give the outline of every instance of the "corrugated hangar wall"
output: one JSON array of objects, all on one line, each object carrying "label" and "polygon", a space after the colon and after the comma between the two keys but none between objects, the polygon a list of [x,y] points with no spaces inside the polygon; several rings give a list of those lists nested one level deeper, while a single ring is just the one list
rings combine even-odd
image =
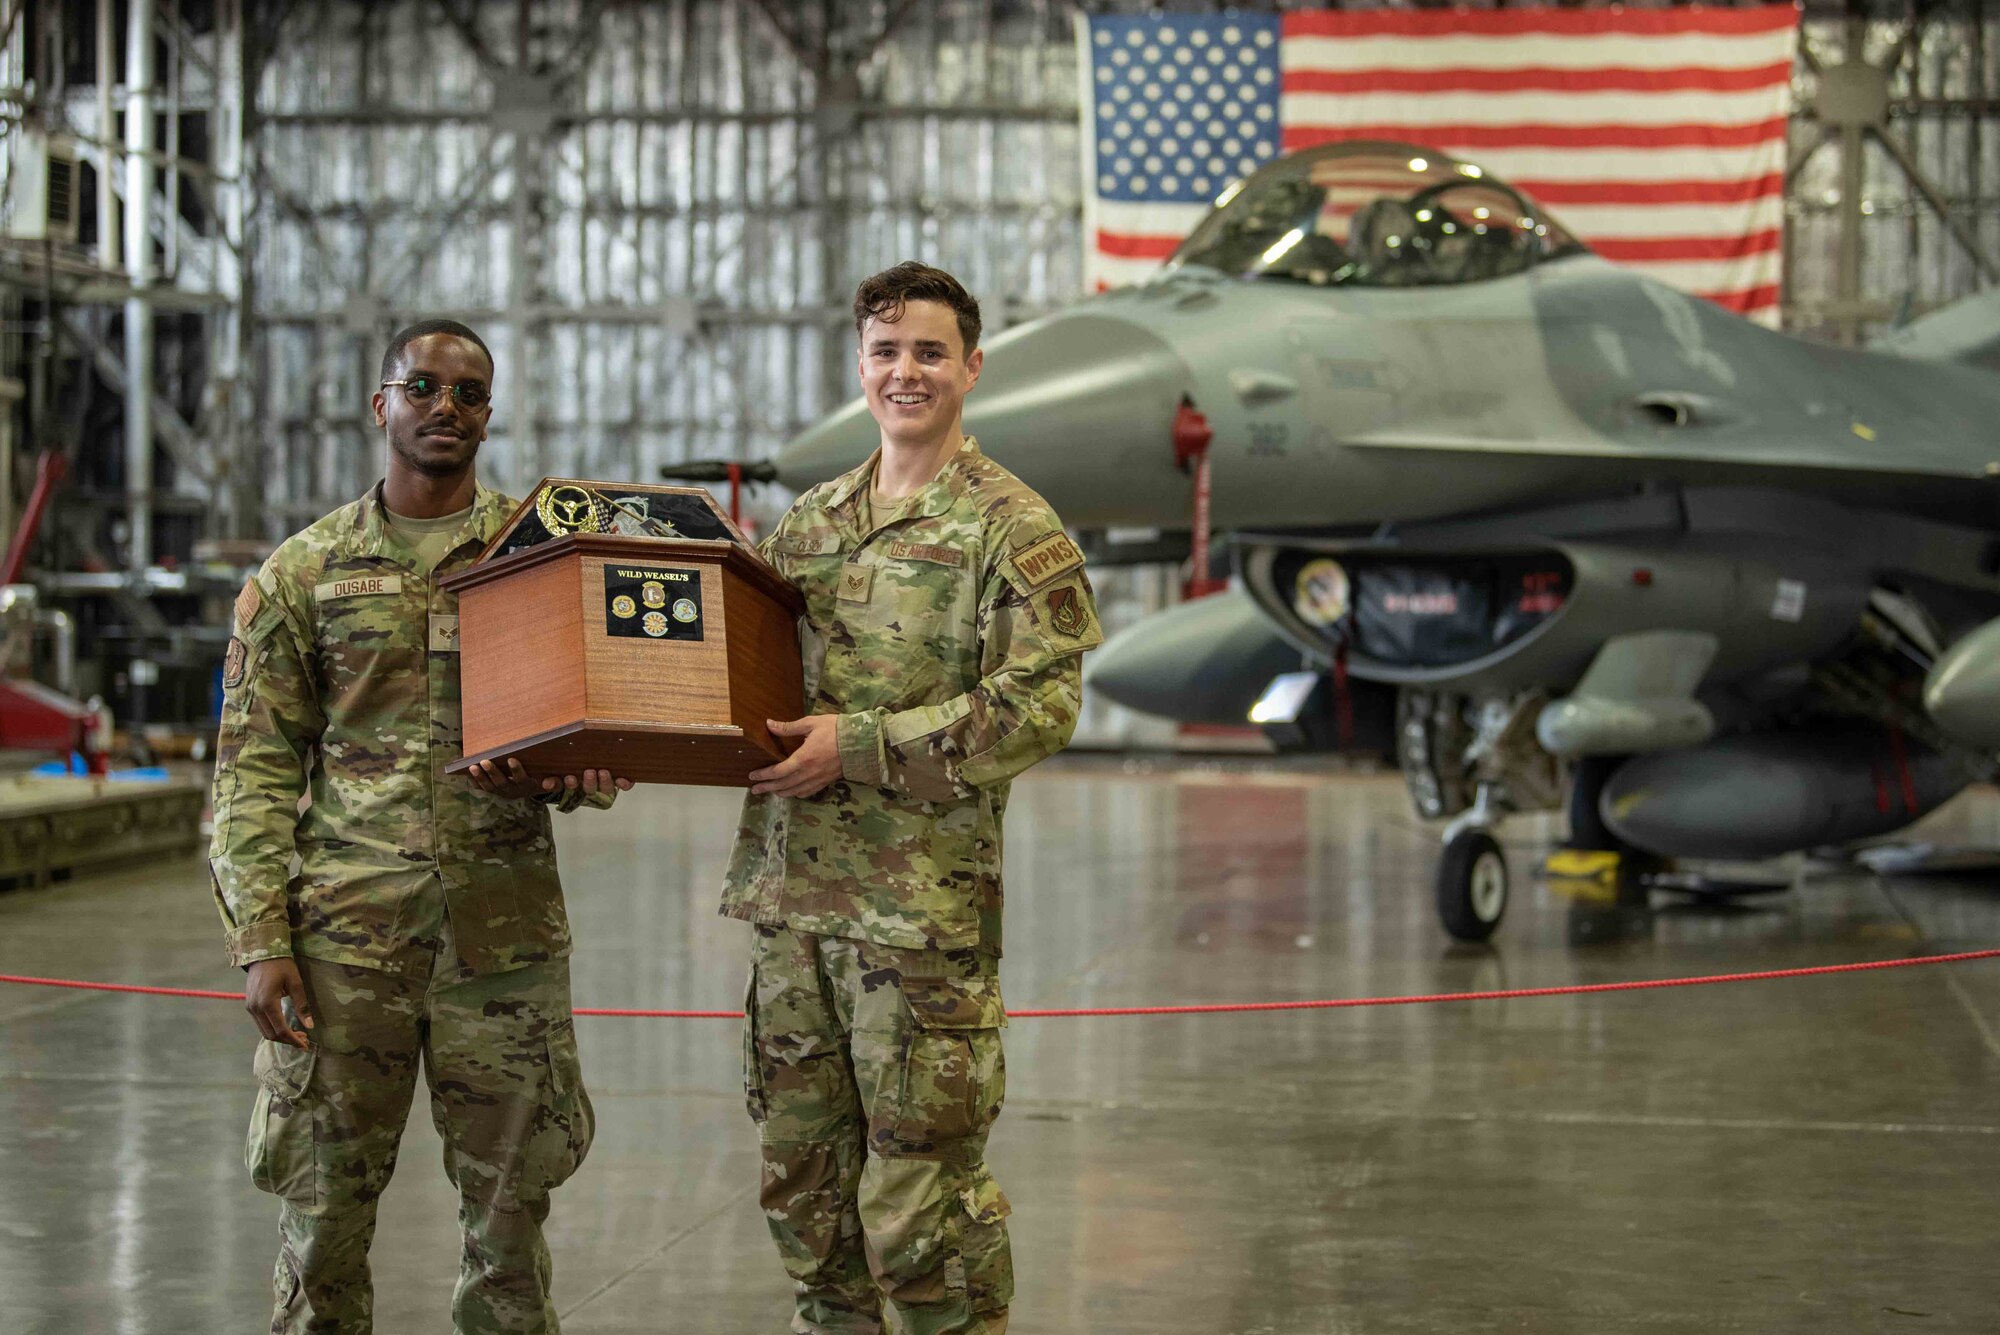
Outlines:
[{"label": "corrugated hangar wall", "polygon": [[[1983,0],[1968,3],[1882,7],[1807,5],[1795,92],[1787,207],[1786,328],[1835,341],[1855,339],[2000,280],[2000,72],[2000,34],[1995,31],[1996,10]],[[1843,111],[1864,110],[1874,87],[1868,76],[1845,84],[1840,67],[1853,56],[1890,73],[1885,86],[1887,122],[1880,134],[1842,127]],[[1852,255],[1843,250],[1842,227],[1852,226]]]},{"label": "corrugated hangar wall", "polygon": [[[229,525],[244,535],[277,536],[355,494],[377,472],[377,444],[360,417],[384,338],[403,319],[449,309],[485,331],[506,373],[488,470],[514,488],[546,472],[642,476],[687,458],[759,458],[849,392],[843,302],[856,276],[913,254],[954,268],[982,295],[995,331],[1081,294],[1073,3],[1068,0],[680,0],[648,4],[516,3],[367,4],[320,0],[252,8],[246,149],[253,180],[247,239],[246,395]],[[1847,340],[1975,289],[2000,249],[2000,57],[1983,4],[1866,13],[1809,8],[1798,86],[1789,208],[1787,323],[1803,332]],[[1852,48],[1877,65],[1891,63],[1890,140],[1857,134],[1858,181],[1849,178],[1847,133],[1819,89]]]},{"label": "corrugated hangar wall", "polygon": [[950,266],[981,296],[995,331],[1073,298],[1081,290],[1074,49],[1066,3],[765,5],[685,0],[670,4],[442,7],[329,3],[299,7],[277,28],[257,87],[254,150],[266,186],[253,226],[252,356],[265,388],[257,407],[267,534],[297,524],[352,496],[379,471],[379,443],[355,411],[373,389],[381,347],[396,324],[429,312],[458,312],[488,336],[503,370],[488,473],[516,488],[545,473],[648,477],[675,460],[760,457],[851,392],[850,341],[841,312],[856,277],[912,255]]}]

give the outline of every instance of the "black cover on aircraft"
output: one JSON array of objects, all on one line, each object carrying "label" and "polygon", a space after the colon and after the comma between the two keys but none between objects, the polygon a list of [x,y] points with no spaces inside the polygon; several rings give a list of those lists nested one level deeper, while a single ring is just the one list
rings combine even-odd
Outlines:
[{"label": "black cover on aircraft", "polygon": [[1355,570],[1355,649],[1367,658],[1409,666],[1438,666],[1465,662],[1493,649],[1491,581],[1482,572],[1430,566],[1400,565]]},{"label": "black cover on aircraft", "polygon": [[1489,655],[1528,633],[1559,609],[1571,583],[1566,563],[1539,555],[1499,555],[1444,562],[1365,563],[1353,567],[1355,651],[1369,659],[1411,667],[1442,667],[1468,662]]},{"label": "black cover on aircraft", "polygon": [[[1550,552],[1481,553],[1450,557],[1402,557],[1350,552],[1335,556],[1349,576],[1351,607],[1343,618],[1318,632],[1335,645],[1346,640],[1356,657],[1388,665],[1419,668],[1455,666],[1487,656],[1522,638],[1561,609],[1574,580],[1567,560]],[[1273,572],[1280,588],[1291,588],[1310,562],[1326,560],[1322,552],[1288,552]]]}]

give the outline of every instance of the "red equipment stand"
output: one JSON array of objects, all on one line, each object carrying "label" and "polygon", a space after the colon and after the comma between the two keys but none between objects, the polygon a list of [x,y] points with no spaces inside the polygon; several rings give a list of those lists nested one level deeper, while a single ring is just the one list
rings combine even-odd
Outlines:
[{"label": "red equipment stand", "polygon": [[88,752],[95,715],[89,708],[36,682],[12,679],[0,679],[0,748],[55,752],[66,756],[74,752]]},{"label": "red equipment stand", "polygon": [[[96,711],[32,681],[0,677],[0,749],[15,749],[85,755],[92,774],[105,774],[109,759],[94,732],[98,717]],[[0,586],[18,583],[25,569],[28,553],[54,491],[68,471],[65,458],[53,450],[40,456],[35,484],[20,523],[0,561]]]}]

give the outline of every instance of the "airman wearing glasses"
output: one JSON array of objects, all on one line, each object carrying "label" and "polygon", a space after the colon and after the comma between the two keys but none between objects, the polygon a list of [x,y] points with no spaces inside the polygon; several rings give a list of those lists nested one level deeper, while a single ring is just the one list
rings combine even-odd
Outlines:
[{"label": "airman wearing glasses", "polygon": [[457,1332],[555,1332],[543,1231],[551,1191],[576,1169],[592,1140],[593,1115],[579,1075],[570,1004],[569,937],[548,812],[604,804],[630,783],[600,771],[535,784],[516,760],[459,778],[443,772],[462,752],[456,601],[438,579],[470,563],[503,525],[515,503],[477,483],[473,466],[491,415],[492,356],[472,329],[446,320],[407,327],[389,343],[372,409],[388,445],[386,475],[369,493],[287,540],[239,594],[224,672],[224,705],[214,791],[213,884],[232,962],[248,971],[245,1002],[262,1036],[255,1063],[258,1088],[244,1157],[255,1184],[282,1198],[273,1331],[369,1332],[373,1322],[367,1254],[421,1066],[448,1173],[461,1195],[462,1270],[453,1301]]}]

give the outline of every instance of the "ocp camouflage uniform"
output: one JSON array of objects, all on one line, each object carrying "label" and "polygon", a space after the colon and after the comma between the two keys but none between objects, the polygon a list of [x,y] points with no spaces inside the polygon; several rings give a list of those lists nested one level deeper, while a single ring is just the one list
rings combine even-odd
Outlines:
[{"label": "ocp camouflage uniform", "polygon": [[514,508],[508,498],[480,487],[467,522],[430,573],[388,531],[378,488],[286,541],[237,598],[213,795],[212,877],[232,964],[295,956],[315,1021],[310,1050],[262,1040],[254,1066],[259,1084],[245,1155],[254,1183],[282,1198],[274,1332],[367,1332],[373,1325],[367,1252],[422,1063],[449,1176],[460,1191],[465,1248],[453,1313],[459,1332],[555,1332],[543,1233],[550,1191],[578,1167],[592,1139],[593,1113],[580,1079],[570,1006],[568,929],[546,805],[487,793],[444,769],[462,751],[456,597],[438,587],[440,578],[471,563]]},{"label": "ocp camouflage uniform", "polygon": [[1005,1221],[1010,1207],[983,1161],[987,1135],[1004,1099],[1003,1005],[997,970],[1002,944],[1001,828],[1011,778],[1068,743],[1080,704],[1080,654],[1102,641],[1081,557],[1045,501],[967,441],[935,480],[870,529],[864,507],[876,460],[800,497],[763,548],[808,601],[800,631],[809,713],[836,714],[843,777],[808,799],[749,796],[729,869],[722,912],[756,923],[745,1035],[746,1092],[763,1150],[762,1204],[797,1293],[795,1332],[879,1332],[884,1296],[910,1335],[1005,1330],[1013,1284]]}]

